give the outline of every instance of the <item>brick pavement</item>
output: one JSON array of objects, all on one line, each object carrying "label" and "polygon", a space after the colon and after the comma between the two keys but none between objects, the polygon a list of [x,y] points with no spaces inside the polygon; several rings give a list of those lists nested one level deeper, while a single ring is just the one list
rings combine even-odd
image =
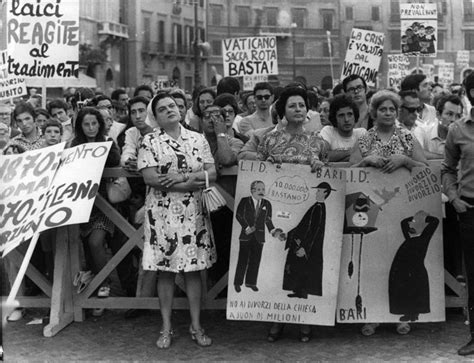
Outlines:
[{"label": "brick pavement", "polygon": [[447,323],[435,323],[415,324],[410,334],[406,336],[397,336],[393,325],[381,326],[373,337],[364,337],[359,334],[359,325],[340,325],[336,327],[318,327],[314,329],[316,335],[311,342],[304,344],[297,341],[297,326],[287,326],[282,340],[272,344],[266,341],[267,323],[226,321],[224,311],[204,311],[202,319],[204,326],[214,340],[214,345],[208,348],[200,348],[192,342],[187,332],[189,320],[187,311],[174,311],[173,321],[179,333],[169,350],[164,351],[156,349],[155,342],[158,336],[160,319],[158,310],[135,319],[127,320],[123,318],[123,312],[107,311],[102,318],[88,317],[83,323],[74,323],[52,338],[43,338],[41,325],[27,325],[25,324],[42,311],[30,311],[25,320],[9,324],[4,331],[5,362],[32,361],[133,361],[137,362],[186,360],[193,361],[350,361],[358,362],[377,361],[438,361],[462,361],[455,351],[468,340],[468,329],[463,322],[463,315],[456,311],[448,312]]}]

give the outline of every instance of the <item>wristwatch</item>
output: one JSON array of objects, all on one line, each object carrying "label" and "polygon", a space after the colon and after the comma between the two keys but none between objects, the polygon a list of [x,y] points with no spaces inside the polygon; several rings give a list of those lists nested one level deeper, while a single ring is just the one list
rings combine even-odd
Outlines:
[{"label": "wristwatch", "polygon": [[217,137],[226,137],[228,136],[224,133],[219,133],[218,132]]}]

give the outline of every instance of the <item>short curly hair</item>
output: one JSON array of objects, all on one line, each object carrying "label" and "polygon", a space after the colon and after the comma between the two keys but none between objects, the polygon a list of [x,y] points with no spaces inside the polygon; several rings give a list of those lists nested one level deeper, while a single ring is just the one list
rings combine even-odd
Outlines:
[{"label": "short curly hair", "polygon": [[392,91],[386,90],[380,90],[375,93],[372,97],[369,106],[369,112],[371,117],[375,120],[376,118],[377,109],[379,108],[382,103],[388,100],[392,102],[395,107],[397,111],[397,116],[401,105],[401,101],[400,96],[396,93]]},{"label": "short curly hair", "polygon": [[309,104],[307,95],[307,91],[300,87],[285,87],[279,97],[275,104],[275,108],[278,115],[281,120],[285,115],[285,110],[286,104],[288,100],[291,96],[301,96],[305,103],[307,111],[309,108]]}]

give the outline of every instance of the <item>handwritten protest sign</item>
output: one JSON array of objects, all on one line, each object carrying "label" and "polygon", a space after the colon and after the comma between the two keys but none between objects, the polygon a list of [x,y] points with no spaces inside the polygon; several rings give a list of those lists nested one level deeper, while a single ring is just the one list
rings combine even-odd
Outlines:
[{"label": "handwritten protest sign", "polygon": [[5,156],[0,163],[0,209],[1,213],[0,226],[0,252],[7,253],[24,241],[32,237],[34,233],[49,229],[66,225],[87,222],[98,190],[101,176],[110,147],[112,142],[83,144],[63,151],[64,144],[27,152],[22,154]]},{"label": "handwritten protest sign", "polygon": [[462,69],[469,66],[470,58],[470,51],[468,50],[458,50],[457,53],[456,62],[456,66],[459,68],[457,69]]},{"label": "handwritten protest sign", "polygon": [[388,61],[388,71],[387,75],[388,79],[388,87],[391,88],[400,89],[400,84],[402,79],[408,74],[409,60],[407,56],[400,54],[387,55]]},{"label": "handwritten protest sign", "polygon": [[440,63],[438,67],[438,83],[442,84],[445,89],[448,89],[448,86],[454,82],[454,63],[449,63],[445,62],[447,63]]},{"label": "handwritten protest sign", "polygon": [[60,1],[42,0],[34,2],[27,0],[8,1],[7,23],[8,63],[8,73],[14,76],[21,77],[44,78],[63,78],[78,77],[79,15],[79,0],[64,0]]},{"label": "handwritten protest sign", "polygon": [[278,75],[277,46],[276,37],[271,36],[267,37],[231,38],[222,40],[224,72],[224,76],[230,76],[234,77],[256,75]]},{"label": "handwritten protest sign", "polygon": [[327,168],[311,174],[309,166],[285,164],[279,169],[270,163],[255,161],[243,161],[239,165],[231,247],[227,307],[227,318],[233,320],[244,320],[267,321],[306,324],[334,325],[337,287],[341,247],[345,174],[343,170]]},{"label": "handwritten protest sign", "polygon": [[8,55],[6,50],[0,50],[0,100],[12,98],[21,96],[27,93],[27,90],[25,80],[22,78],[17,77],[13,77],[8,74]]},{"label": "handwritten protest sign", "polygon": [[352,74],[356,74],[362,77],[369,86],[375,86],[377,78],[380,62],[382,58],[385,37],[383,33],[353,28],[351,32],[351,35],[342,69],[341,80]]},{"label": "handwritten protest sign", "polygon": [[[357,179],[347,178],[344,227],[337,310],[337,321],[344,323],[377,322],[424,321],[441,321],[445,319],[444,274],[442,244],[442,221],[440,171],[439,167],[414,168],[411,173],[404,167],[390,174],[385,174],[373,168],[361,168],[358,173],[363,173],[364,177]],[[345,169],[347,173],[356,169]]]},{"label": "handwritten protest sign", "polygon": [[260,82],[268,82],[268,76],[266,75],[251,75],[247,76],[247,75],[243,77],[243,88],[245,91],[249,91],[253,90],[256,84]]},{"label": "handwritten protest sign", "polygon": [[421,68],[423,73],[424,74],[425,74],[428,80],[432,82],[434,82],[434,67],[436,67],[432,64],[423,64]]},{"label": "handwritten protest sign", "polygon": [[412,56],[436,56],[437,46],[437,4],[413,3],[410,4],[400,4],[401,36],[401,45],[402,53]]}]

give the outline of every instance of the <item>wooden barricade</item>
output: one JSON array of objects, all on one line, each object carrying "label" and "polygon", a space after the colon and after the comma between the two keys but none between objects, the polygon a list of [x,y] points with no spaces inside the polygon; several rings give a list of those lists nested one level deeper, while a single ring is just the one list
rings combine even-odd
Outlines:
[{"label": "wooden barricade", "polygon": [[[83,321],[85,317],[85,309],[99,308],[114,309],[159,309],[159,297],[109,297],[105,299],[100,299],[92,295],[101,284],[127,255],[131,251],[136,247],[143,249],[143,225],[137,229],[132,225],[105,199],[98,194],[94,203],[114,224],[128,239],[123,245],[113,256],[103,269],[96,275],[85,289],[79,295],[72,285],[73,276],[80,270],[80,255],[79,251],[81,244],[78,225],[58,228],[56,235],[56,248],[53,284],[30,264],[25,274],[41,289],[45,296],[39,297],[30,297],[18,296],[20,307],[38,307],[51,309],[49,324],[44,327],[43,334],[47,337],[53,336],[73,321]],[[228,276],[228,271],[212,286],[207,286],[207,274],[202,272],[204,291],[202,309],[225,309],[226,303],[226,298],[219,298],[219,294],[227,288]],[[455,279],[449,272],[445,270],[445,283],[457,296],[446,296],[446,307],[465,307],[467,303],[467,296],[466,287]],[[129,177],[142,177],[138,174],[129,173],[120,168],[104,169],[103,178],[124,176]],[[215,185],[225,198],[229,210],[234,211],[234,198],[230,195],[217,183]],[[176,297],[174,301],[174,309],[188,309],[187,297]],[[23,257],[18,251],[14,250],[9,254],[16,264],[20,265]],[[237,175],[237,167],[219,170],[221,175]],[[184,291],[184,281],[178,274],[176,281],[177,286]],[[332,165],[346,167],[347,163],[338,163]]]}]

